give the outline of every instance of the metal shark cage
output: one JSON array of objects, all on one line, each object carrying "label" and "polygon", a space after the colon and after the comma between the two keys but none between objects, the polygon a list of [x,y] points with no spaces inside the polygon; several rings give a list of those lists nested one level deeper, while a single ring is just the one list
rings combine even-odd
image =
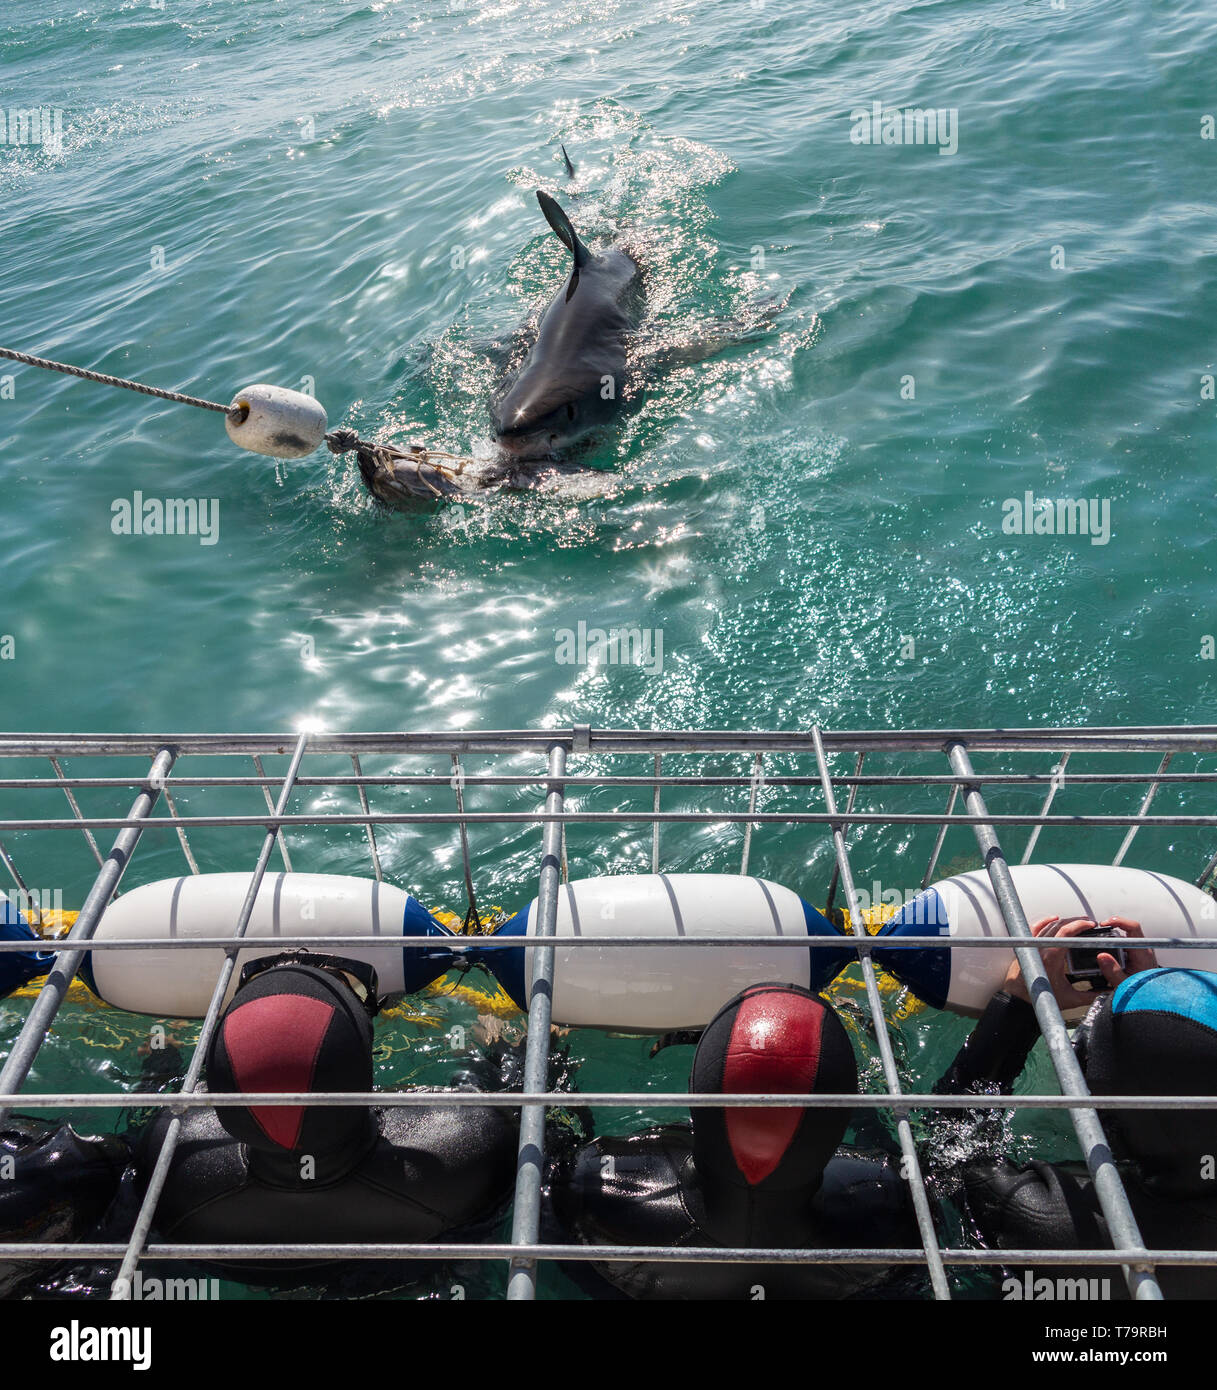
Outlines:
[{"label": "metal shark cage", "polygon": [[[29,892],[19,861],[52,853],[58,865],[82,838],[95,874],[70,933],[38,945],[56,955],[0,1070],[0,1123],[11,1111],[167,1105],[174,1113],[126,1243],[0,1244],[0,1258],[48,1261],[99,1259],[118,1263],[111,1296],[122,1297],[140,1260],[480,1260],[505,1262],[507,1299],[534,1298],[539,1261],[747,1261],[752,1264],[844,1263],[923,1266],[936,1299],[951,1298],[948,1268],[1019,1265],[1120,1267],[1133,1298],[1161,1299],[1158,1265],[1217,1264],[1217,1251],[1147,1250],[1076,1059],[1011,876],[1008,843],[1024,835],[1020,862],[1028,862],[1044,836],[1062,845],[1120,837],[1111,862],[1122,863],[1139,834],[1203,888],[1217,868],[1217,814],[1208,808],[1217,774],[1217,726],[980,730],[747,732],[561,730],[273,735],[0,735],[0,861],[21,896]],[[850,1095],[576,1093],[583,1107],[818,1106],[889,1111],[909,1182],[921,1248],[773,1249],[566,1246],[540,1243],[547,1108],[570,1106],[572,1092],[547,1092],[555,918],[574,838],[583,826],[594,828],[603,863],[603,835],[635,835],[621,842],[630,869],[661,870],[661,832],[702,837],[682,850],[721,872],[728,854],[744,874],[770,836],[802,859],[801,876],[831,870],[827,906],[840,894],[863,982],[886,1091]],[[503,1105],[520,1109],[521,1126],[510,1241],[491,1244],[164,1244],[151,1241],[155,1214],[188,1107],[232,1103],[238,1098],[199,1090],[203,1063],[271,855],[332,859],[336,835],[348,860],[360,830],[374,877],[383,879],[387,836],[457,833],[466,886],[473,892],[469,833],[482,825],[517,838],[535,832],[536,948],[521,1090],[496,1094],[427,1090],[357,1094],[244,1094],[241,1100],[262,1105]],[[881,852],[908,864],[916,839],[930,842],[920,887],[931,883],[949,837],[971,836],[991,880],[1031,996],[1061,1093],[1000,1097],[1000,1109],[1067,1109],[1112,1238],[1111,1250],[989,1250],[941,1246],[909,1117],[916,1109],[995,1108],[994,1097],[916,1094],[903,1089],[853,867],[861,853]],[[86,950],[162,947],[224,947],[226,952],[181,1090],[167,1094],[31,1092],[23,1088]],[[189,873],[198,874],[202,836],[223,836],[216,868],[239,869],[233,837],[259,840],[249,890],[230,932],[192,942],[169,940],[89,942],[143,840],[173,838]],[[243,814],[194,811],[195,799],[218,790],[260,792],[266,808]],[[1103,1097],[1103,1109],[1217,1106],[1217,1097]],[[465,802],[473,793],[533,799],[522,809],[471,810]],[[639,970],[654,939],[621,934],[585,943],[634,949]],[[378,939],[369,937],[278,937],[279,944],[335,948]],[[331,808],[345,792],[354,809],[292,810],[309,788]],[[757,947],[756,938],[677,938],[677,944]],[[81,800],[120,798],[116,814],[85,814]],[[866,803],[886,794],[916,809],[878,809]],[[1001,948],[1006,942],[954,940],[953,949]],[[810,939],[775,937],[766,946],[807,949]],[[1084,807],[1065,814],[1057,805],[1072,790]],[[363,760],[389,758],[389,771],[366,773]],[[341,773],[311,771],[326,759],[340,761]],[[580,809],[580,801],[614,801],[607,809]],[[903,938],[909,946],[941,943],[928,936]],[[282,774],[267,773],[270,759],[287,759]],[[1174,810],[1153,809],[1162,794],[1173,797]],[[1015,810],[991,811],[998,797],[1016,803]],[[468,771],[474,758],[487,760],[489,772]],[[1150,936],[1148,945],[1194,945]],[[6,941],[0,951],[32,948]],[[52,814],[65,798],[70,815]]]}]

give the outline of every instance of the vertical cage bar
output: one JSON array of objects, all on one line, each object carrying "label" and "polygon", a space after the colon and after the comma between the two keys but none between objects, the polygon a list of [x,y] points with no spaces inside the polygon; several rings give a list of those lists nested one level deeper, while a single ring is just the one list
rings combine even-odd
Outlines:
[{"label": "vertical cage bar", "polygon": [[949,820],[953,815],[958,796],[958,786],[952,786],[945,813],[946,818],[939,827],[933,848],[920,884],[921,890],[927,889],[938,862],[948,829]]},{"label": "vertical cage bar", "polygon": [[[15,1093],[23,1085],[85,954],[82,948],[56,952],[55,963],[42,986],[0,1073],[0,1093]],[[142,826],[134,825],[119,829],[110,852],[103,862],[67,939],[83,943],[92,936],[134,852],[142,833]],[[163,746],[154,757],[148,775],[126,818],[137,822],[146,819],[156,802],[176,758],[176,751]],[[8,1109],[0,1107],[0,1124],[8,1118]]]},{"label": "vertical cage bar", "polygon": [[23,911],[27,918],[33,910],[35,923],[41,922],[41,905],[34,903],[34,897],[16,867],[15,863],[4,844],[0,841],[0,859],[13,881],[25,905]]},{"label": "vertical cage bar", "polygon": [[[184,828],[180,824],[175,827],[180,846],[193,876],[198,875],[200,870],[190,847]],[[176,807],[167,786],[165,786],[163,793],[166,805],[172,818],[176,821],[180,820]]]},{"label": "vertical cage bar", "polygon": [[[374,827],[370,819],[365,826],[376,882],[384,882]],[[361,809],[366,816],[371,816],[369,801],[365,787],[361,784],[357,786]],[[355,776],[363,777],[359,756],[351,753],[350,758]]]},{"label": "vertical cage bar", "polygon": [[[516,1246],[536,1244],[539,1232],[545,1144],[545,1106],[533,1104],[522,1107],[511,1243]],[[525,1057],[521,1087],[525,1093],[547,1090],[555,948],[550,943],[532,950],[533,959]],[[548,820],[544,826],[535,939],[550,942],[555,934],[559,887],[559,863],[562,822]],[[523,1253],[511,1259],[507,1291],[508,1301],[527,1301],[536,1298],[536,1259]],[[546,814],[560,815],[564,807],[564,786],[561,780],[566,770],[566,748],[558,742],[549,748]]]},{"label": "vertical cage bar", "polygon": [[[932,1289],[936,1300],[948,1301],[951,1297],[907,1110],[894,1108],[892,1112],[896,1125],[918,1228],[926,1258]],[[858,952],[886,1084],[891,1096],[900,1096],[902,1091],[873,961],[869,952]],[[832,830],[836,860],[846,896],[847,915],[853,936],[863,938],[867,936],[848,854],[843,822],[834,820]],[[835,817],[838,811],[820,730],[816,725],[812,732],[821,784],[828,814]]]},{"label": "vertical cage bar", "polygon": [[[99,867],[103,865],[103,858],[96,840],[92,832],[88,827],[84,825],[82,832]],[[75,797],[70,787],[64,785],[63,790],[75,818],[83,821],[83,814]],[[62,784],[66,780],[59,760],[53,756],[49,759],[58,779]]]},{"label": "vertical cage bar", "polygon": [[[995,830],[989,823],[972,826],[1024,978],[1063,1095],[1090,1095],[1039,952],[1016,943],[1033,937]],[[1146,1250],[1097,1112],[1092,1106],[1080,1106],[1069,1110],[1112,1240],[1118,1248]],[[1159,1300],[1163,1297],[1148,1257],[1125,1268],[1130,1291],[1137,1300]],[[961,778],[976,779],[966,747],[957,741],[946,745],[952,769]],[[973,780],[965,789],[965,805],[969,815],[983,818],[989,815],[979,784]]]},{"label": "vertical cage bar", "polygon": [[[661,807],[661,788],[659,780],[661,775],[663,758],[662,754],[655,754],[653,763],[655,780],[653,802],[653,811],[657,816]],[[657,875],[660,871],[659,867],[660,831],[660,823],[657,819],[653,822],[652,833],[652,873]]]},{"label": "vertical cage bar", "polygon": [[475,922],[481,924],[477,911],[472,875],[468,835],[463,794],[464,776],[459,755],[453,751],[451,758],[453,774],[451,780],[454,789],[458,814],[461,818],[459,822],[459,830],[467,904],[466,924],[471,916]]},{"label": "vertical cage bar", "polygon": [[1155,779],[1147,790],[1138,812],[1138,823],[1130,826],[1113,861],[1113,866],[1118,866],[1122,863],[1126,853],[1140,828],[1142,819],[1147,813],[1159,789],[1160,783],[1158,779],[1168,770],[1174,754],[1169,752],[1162,757]]},{"label": "vertical cage bar", "polygon": [[[287,872],[292,872],[292,866],[287,846],[282,831],[277,831],[276,839],[284,867]],[[262,789],[267,809],[272,815],[275,813],[274,804],[268,787],[263,785]],[[266,778],[266,776],[260,755],[253,755],[252,759],[259,778]]]},{"label": "vertical cage bar", "polygon": [[[758,752],[755,756],[750,781],[749,814],[755,814],[759,791],[763,781],[763,753]],[[748,872],[751,842],[754,826],[753,822],[747,821],[745,828],[740,871],[741,876],[746,876]]]},{"label": "vertical cage bar", "polygon": [[[227,948],[182,1087],[182,1094],[191,1095],[198,1086],[211,1038],[218,1023],[221,1007],[235,968],[241,942],[247,929],[277,836],[277,825],[268,829],[245,896],[233,936],[233,945]],[[129,1298],[130,1280],[147,1242],[153,1219],[180,1137],[184,1110],[177,1109],[167,1127],[122,1261],[111,1290],[111,1301],[121,1301]],[[271,804],[272,815],[277,817],[283,814],[293,791],[308,739],[308,734],[300,734],[276,803]]]},{"label": "vertical cage bar", "polygon": [[[839,860],[835,860],[833,870],[826,897],[825,915],[829,916],[833,906],[839,882],[841,870]],[[857,783],[851,785],[847,800],[846,817],[853,811],[856,797]],[[864,761],[865,753],[859,753],[856,758],[854,776],[860,776]],[[842,825],[842,834],[848,829],[848,818]],[[822,739],[817,743],[822,752]]]},{"label": "vertical cage bar", "polygon": [[1195,881],[1195,885],[1199,888],[1203,888],[1215,869],[1217,869],[1217,853],[1215,853],[1207,863],[1205,868],[1200,875]]},{"label": "vertical cage bar", "polygon": [[[1064,776],[1071,753],[1066,751],[1051,771],[1052,779],[1040,813],[1041,817],[1047,816],[1059,789],[1064,783]],[[1043,826],[1033,826],[1020,862],[1024,865],[1028,863],[1041,832]]]}]

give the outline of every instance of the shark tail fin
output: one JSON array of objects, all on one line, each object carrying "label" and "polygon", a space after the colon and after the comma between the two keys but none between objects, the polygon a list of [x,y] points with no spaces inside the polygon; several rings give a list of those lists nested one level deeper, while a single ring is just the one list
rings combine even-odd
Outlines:
[{"label": "shark tail fin", "polygon": [[566,213],[555,200],[539,188],[536,193],[542,211],[552,229],[562,243],[572,252],[576,272],[591,260],[591,253],[579,238]]},{"label": "shark tail fin", "polygon": [[574,166],[568,155],[564,145],[560,145],[560,147],[566,170],[567,176],[573,179],[576,175],[576,171]]}]

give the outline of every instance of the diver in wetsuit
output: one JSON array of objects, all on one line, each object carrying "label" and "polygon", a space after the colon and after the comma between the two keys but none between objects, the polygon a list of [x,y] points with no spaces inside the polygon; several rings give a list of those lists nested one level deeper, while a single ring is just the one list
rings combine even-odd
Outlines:
[{"label": "diver in wetsuit", "polygon": [[[624,1138],[603,1137],[585,1146],[554,1175],[551,1191],[553,1214],[565,1241],[582,1244],[799,1248],[920,1244],[906,1186],[889,1157],[839,1148],[851,1118],[844,1108],[696,1108],[690,1125],[669,1125]],[[689,1083],[693,1093],[837,1093],[857,1091],[857,1067],[846,1030],[826,1000],[794,986],[758,985],[742,991],[716,1015],[699,1040]],[[893,1278],[890,1270],[875,1266],[611,1262],[593,1265],[602,1283],[634,1299],[740,1299],[771,1298],[836,1298],[878,1291]],[[570,1274],[578,1280],[584,1265],[571,1262]]]},{"label": "diver in wetsuit", "polygon": [[[13,1115],[0,1127],[0,1243],[63,1243],[114,1239],[112,1228],[125,1210],[133,1183],[130,1149],[120,1136],[81,1137],[69,1122],[58,1124],[39,1118]],[[14,1297],[35,1287],[37,1293],[53,1292],[63,1267],[54,1262],[6,1259],[0,1262],[0,1298]],[[0,954],[0,997],[6,996],[52,967],[54,953],[25,951]],[[40,939],[13,904],[0,896],[0,940],[34,942]]]},{"label": "diver in wetsuit", "polygon": [[[1197,970],[1157,968],[1151,951],[1132,949],[1127,974],[1109,953],[1097,958],[1108,986],[1077,1030],[1073,1046],[1092,1094],[1179,1095],[1212,1094],[1217,1073],[1217,975]],[[1109,1110],[1098,1109],[1144,1241],[1149,1248],[1217,1249],[1217,1110]],[[1003,1158],[969,1162],[963,1169],[963,1192],[977,1232],[988,1248],[1111,1248],[1111,1244],[1092,1181],[1083,1167],[1037,1162],[1019,1166]],[[934,1091],[957,1095],[977,1088],[1009,1094],[1040,1033],[1017,962]],[[1156,1272],[1167,1298],[1217,1298],[1217,1268],[1161,1265]],[[1044,965],[1061,1008],[1075,1008],[1093,998],[1075,990],[1067,978],[1066,950],[1044,952]],[[1118,1267],[1080,1266],[1038,1268],[1031,1275],[1065,1279],[1109,1277],[1112,1298],[1128,1296]],[[1060,925],[1052,918],[1034,924],[1034,934],[1076,935],[1096,925],[1079,919]],[[1130,936],[1142,935],[1139,924],[1112,918]]]},{"label": "diver in wetsuit", "polygon": [[[440,1241],[496,1217],[510,1194],[515,1171],[517,1128],[512,1111],[490,1107],[446,1107],[232,1107],[188,1112],[154,1221],[161,1240],[195,1243],[400,1243]],[[365,964],[303,951],[247,964],[239,987],[214,1034],[206,1062],[207,1087],[214,1092],[369,1091],[373,1088],[373,1017],[377,1010],[375,971]],[[146,1134],[140,1150],[140,1169],[150,1174],[170,1115],[163,1111]],[[231,1266],[242,1275],[283,1271],[291,1263],[243,1261]]]},{"label": "diver in wetsuit", "polygon": [[[109,1229],[130,1167],[130,1149],[119,1136],[81,1137],[69,1123],[58,1124],[14,1115],[0,1133],[0,1242],[62,1243],[111,1239]],[[0,1262],[0,1298],[13,1297],[35,1284],[51,1288],[60,1267],[53,1263],[6,1258]]]}]

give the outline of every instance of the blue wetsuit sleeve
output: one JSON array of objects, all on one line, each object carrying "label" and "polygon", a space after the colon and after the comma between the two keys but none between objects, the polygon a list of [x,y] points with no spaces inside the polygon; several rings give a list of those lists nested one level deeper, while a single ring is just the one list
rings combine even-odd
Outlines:
[{"label": "blue wetsuit sleeve", "polygon": [[934,1094],[963,1094],[978,1085],[988,1088],[996,1086],[1001,1094],[1010,1092],[1040,1034],[1034,1011],[1030,1004],[1003,991],[995,995],[946,1072],[933,1086]]}]

